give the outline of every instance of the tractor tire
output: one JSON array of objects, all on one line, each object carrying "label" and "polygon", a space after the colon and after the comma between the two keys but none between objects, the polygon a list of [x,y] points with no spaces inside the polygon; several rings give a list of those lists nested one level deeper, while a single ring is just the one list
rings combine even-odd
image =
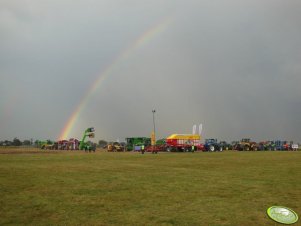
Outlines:
[{"label": "tractor tire", "polygon": [[210,145],[209,148],[210,151],[213,152],[215,151],[215,147],[212,145]]},{"label": "tractor tire", "polygon": [[245,151],[249,151],[250,149],[251,148],[247,145],[245,145],[244,148]]}]

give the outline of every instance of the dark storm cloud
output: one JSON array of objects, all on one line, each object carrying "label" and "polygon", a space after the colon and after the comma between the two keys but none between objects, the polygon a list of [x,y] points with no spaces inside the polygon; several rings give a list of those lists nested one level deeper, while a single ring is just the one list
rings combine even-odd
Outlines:
[{"label": "dark storm cloud", "polygon": [[[171,17],[173,22],[163,31],[143,46],[135,51],[126,59],[117,65],[90,100],[70,135],[79,137],[84,127],[92,125],[98,130],[96,138],[114,139],[140,135],[149,135],[152,128],[152,109],[157,108],[156,119],[159,136],[163,137],[173,133],[189,133],[193,124],[204,123],[204,136],[230,140],[250,137],[257,140],[282,138],[300,141],[301,85],[300,67],[301,53],[301,14],[299,1],[207,1],[126,1],[79,1],[75,3],[68,1],[26,1],[25,5],[17,1],[2,1],[0,15],[0,43],[1,109],[11,112],[10,117],[1,112],[1,138],[23,137],[54,138],[59,134],[65,123],[93,82],[105,68],[113,62],[116,57],[144,32],[166,16]],[[16,104],[10,105],[13,100]]]}]

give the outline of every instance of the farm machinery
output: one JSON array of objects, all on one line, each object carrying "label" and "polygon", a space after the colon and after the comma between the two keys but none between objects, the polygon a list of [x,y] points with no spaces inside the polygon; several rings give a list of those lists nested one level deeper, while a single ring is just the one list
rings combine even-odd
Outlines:
[{"label": "farm machinery", "polygon": [[286,151],[293,150],[297,150],[299,149],[299,145],[293,142],[294,141],[287,142],[289,141],[275,141],[275,142],[277,146],[277,148],[279,147],[279,148],[281,147],[282,149],[277,149],[278,150],[288,150]]},{"label": "farm machinery", "polygon": [[232,150],[232,148],[233,148],[231,144],[226,142],[227,141],[221,141],[219,142],[220,148],[221,146],[223,150]]},{"label": "farm machinery", "polygon": [[158,139],[154,145],[147,146],[145,149],[146,152],[152,152],[153,154],[157,154],[157,153],[162,151],[166,151],[166,147],[167,147],[166,143],[166,139],[159,139],[159,141]]},{"label": "farm machinery", "polygon": [[53,142],[49,140],[45,141],[38,141],[37,146],[38,147],[42,149],[55,150],[77,150],[94,151],[94,153],[96,149],[96,145],[93,142],[89,141],[85,141],[87,137],[92,138],[95,136],[94,131],[95,131],[93,127],[92,127],[85,130],[83,136],[82,140],[80,141],[74,138],[72,138],[68,140],[60,140],[56,142]]},{"label": "farm machinery", "polygon": [[53,150],[79,150],[79,145],[80,141],[74,138],[72,138],[68,140],[60,140],[54,143],[53,146]]},{"label": "farm machinery", "polygon": [[219,142],[218,144],[217,139],[212,139],[212,138],[210,139],[205,139],[205,142],[204,147],[205,151],[211,152],[218,151],[223,151],[223,147]]},{"label": "farm machinery", "polygon": [[92,151],[96,152],[95,151],[96,149],[96,145],[91,142],[92,141],[86,141],[88,142],[85,141],[87,137],[92,138],[96,137],[95,136],[95,132],[94,134],[95,131],[93,127],[89,127],[91,128],[87,128],[84,132],[82,139],[79,144],[79,150]]},{"label": "farm machinery", "polygon": [[292,148],[293,142],[281,141],[282,140],[278,140],[274,141],[265,141],[259,142],[259,150],[263,151],[266,150],[271,150],[275,151],[278,150],[283,151],[288,150],[292,150]]},{"label": "farm machinery", "polygon": [[93,127],[86,129],[84,132],[82,140],[80,142],[78,139],[72,138],[68,140],[60,140],[56,142],[44,141],[40,141],[38,144],[38,145],[41,149],[58,150],[77,150],[94,151],[94,153],[96,149],[96,145],[90,141],[85,141],[87,137],[93,138],[95,136],[94,131],[95,131]]},{"label": "farm machinery", "polygon": [[257,143],[252,141],[248,138],[243,138],[240,142],[235,145],[234,150],[243,151],[248,151],[252,150],[253,151],[257,151],[258,149],[258,147]]},{"label": "farm machinery", "polygon": [[109,143],[107,146],[107,151],[110,152],[120,152],[125,150],[123,146],[118,142],[111,142],[113,143]]},{"label": "farm machinery", "polygon": [[128,151],[139,151],[143,148],[141,147],[146,147],[151,145],[151,139],[147,137],[133,137],[129,138],[126,138],[126,148],[124,148]]},{"label": "farm machinery", "polygon": [[198,134],[172,134],[171,136],[167,137],[166,142],[166,150],[170,152],[171,151],[189,152],[193,152],[197,150],[203,150],[203,146],[200,142],[201,136]]},{"label": "farm machinery", "polygon": [[52,150],[54,145],[54,142],[53,142],[49,140],[45,141],[38,141],[37,146],[38,147],[41,149],[50,150]]},{"label": "farm machinery", "polygon": [[273,150],[273,151],[277,150],[278,147],[280,151],[283,148],[279,146],[277,147],[275,142],[273,141],[261,141],[263,142],[259,142],[258,146],[258,150],[264,151],[265,150]]}]

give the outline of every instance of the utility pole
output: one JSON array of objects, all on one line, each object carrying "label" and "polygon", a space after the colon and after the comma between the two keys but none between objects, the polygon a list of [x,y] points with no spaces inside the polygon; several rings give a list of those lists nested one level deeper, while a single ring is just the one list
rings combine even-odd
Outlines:
[{"label": "utility pole", "polygon": [[152,153],[154,153],[154,147],[156,143],[156,137],[155,122],[155,114],[156,110],[154,109],[152,110],[153,116],[153,126],[152,141],[152,150],[153,148]]},{"label": "utility pole", "polygon": [[156,133],[155,126],[155,114],[156,110],[154,110],[156,109],[152,110],[153,116],[153,126],[154,130],[153,128],[154,135]]}]

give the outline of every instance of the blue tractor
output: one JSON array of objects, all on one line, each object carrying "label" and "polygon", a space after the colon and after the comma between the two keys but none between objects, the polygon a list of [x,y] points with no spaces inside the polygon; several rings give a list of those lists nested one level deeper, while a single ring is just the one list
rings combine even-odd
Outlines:
[{"label": "blue tractor", "polygon": [[218,151],[223,151],[223,147],[217,142],[217,139],[205,139],[205,142],[204,147],[205,151],[211,152]]},{"label": "blue tractor", "polygon": [[289,146],[287,141],[276,140],[274,143],[275,143],[275,149],[278,150],[282,150],[280,151],[287,150]]}]

